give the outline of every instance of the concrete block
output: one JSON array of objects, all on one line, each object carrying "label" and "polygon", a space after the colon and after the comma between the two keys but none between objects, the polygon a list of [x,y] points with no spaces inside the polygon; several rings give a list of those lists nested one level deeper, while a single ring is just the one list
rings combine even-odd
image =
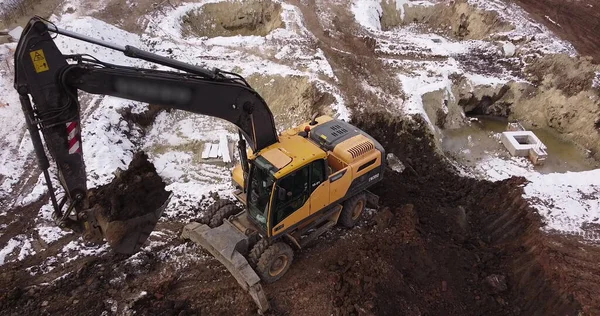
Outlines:
[{"label": "concrete block", "polygon": [[502,133],[501,141],[510,153],[514,156],[527,157],[535,164],[541,164],[547,157],[546,147],[532,131],[507,131]]}]

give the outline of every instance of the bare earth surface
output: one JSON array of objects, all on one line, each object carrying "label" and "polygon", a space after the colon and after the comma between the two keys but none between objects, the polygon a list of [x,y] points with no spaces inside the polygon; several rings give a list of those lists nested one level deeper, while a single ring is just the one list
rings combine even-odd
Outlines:
[{"label": "bare earth surface", "polygon": [[[396,117],[385,110],[392,102],[360,85],[363,80],[389,94],[401,94],[400,89],[388,75],[368,40],[355,36],[357,26],[343,2],[314,1],[290,1],[303,12],[307,28],[314,34],[337,76],[347,88],[344,95],[354,113],[353,121],[383,144],[387,151],[395,154],[407,167],[401,174],[388,169],[384,181],[372,190],[381,197],[382,208],[377,212],[367,212],[359,226],[351,230],[336,228],[324,236],[316,246],[298,252],[290,270],[279,282],[265,286],[272,308],[271,315],[600,315],[600,248],[579,242],[577,238],[549,235],[540,230],[541,220],[522,197],[524,178],[513,178],[499,182],[484,181],[462,176],[434,149],[424,121]],[[100,255],[69,260],[47,271],[29,271],[25,267],[40,266],[77,237],[72,235],[21,261],[5,264],[0,272],[0,315],[255,315],[257,310],[250,298],[220,264],[197,246],[181,241],[176,237],[185,223],[161,221],[158,228],[167,228],[173,235],[154,235],[151,239],[157,246],[128,258],[100,251]],[[591,32],[580,31],[579,27],[592,25],[584,2],[544,2],[519,0],[532,14],[553,14],[549,7],[556,3],[556,14],[550,17],[563,26],[557,32],[566,36],[584,54],[600,45]],[[33,227],[33,221],[15,221],[8,215],[0,223],[8,227],[2,239]],[[45,201],[40,201],[10,212],[30,214],[33,219]],[[330,22],[320,20],[315,9],[335,12],[335,18]],[[362,105],[367,103],[374,105],[368,111]]]},{"label": "bare earth surface", "polygon": [[600,29],[600,2],[593,0],[546,0],[542,1],[534,0],[511,0],[521,6],[533,16],[536,20],[549,28],[563,39],[571,42],[581,55],[588,55],[594,58],[595,63],[600,63],[600,42],[594,30]]}]

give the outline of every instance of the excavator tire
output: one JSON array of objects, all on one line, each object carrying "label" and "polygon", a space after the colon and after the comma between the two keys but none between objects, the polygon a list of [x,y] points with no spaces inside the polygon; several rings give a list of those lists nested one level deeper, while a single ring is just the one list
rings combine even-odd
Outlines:
[{"label": "excavator tire", "polygon": [[204,216],[199,219],[198,220],[199,223],[209,225],[210,222],[214,215],[222,208],[226,206],[234,203],[233,201],[226,199],[221,199],[216,201],[207,208],[204,213]]},{"label": "excavator tire", "polygon": [[252,268],[256,269],[258,263],[260,258],[265,251],[268,247],[269,245],[268,240],[264,239],[260,239],[252,248],[249,253],[247,258],[249,263]]},{"label": "excavator tire", "polygon": [[343,208],[339,218],[338,223],[344,227],[349,228],[354,227],[364,210],[366,206],[367,201],[365,193],[360,193],[350,198],[343,203]]},{"label": "excavator tire", "polygon": [[288,270],[293,260],[293,251],[291,247],[285,243],[281,242],[277,242],[269,246],[261,255],[255,270],[262,280],[266,283],[272,283],[280,279]]},{"label": "excavator tire", "polygon": [[218,209],[218,210],[212,217],[208,225],[209,227],[214,228],[219,226],[224,223],[222,221],[232,215],[239,213],[241,210],[239,207],[234,204],[228,204]]}]

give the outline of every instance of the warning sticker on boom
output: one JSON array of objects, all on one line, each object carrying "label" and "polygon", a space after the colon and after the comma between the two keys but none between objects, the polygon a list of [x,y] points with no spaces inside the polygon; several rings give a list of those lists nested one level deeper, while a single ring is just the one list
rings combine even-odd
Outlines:
[{"label": "warning sticker on boom", "polygon": [[30,52],[30,55],[33,62],[34,68],[37,74],[38,73],[39,73],[50,70],[46,60],[44,53],[42,49],[40,49]]}]

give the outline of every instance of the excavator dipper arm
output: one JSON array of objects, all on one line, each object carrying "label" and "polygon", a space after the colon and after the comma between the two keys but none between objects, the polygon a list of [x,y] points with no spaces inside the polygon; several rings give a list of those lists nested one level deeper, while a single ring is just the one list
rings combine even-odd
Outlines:
[{"label": "excavator dipper arm", "polygon": [[[171,109],[176,109],[223,119],[234,124],[255,153],[278,141],[272,113],[260,95],[239,75],[218,70],[211,70],[187,64],[128,46],[123,47],[57,28],[43,19],[37,17],[30,20],[23,32],[15,53],[15,78],[14,85],[19,95],[40,168],[44,173],[55,211],[54,216],[60,224],[71,228],[78,227],[87,231],[89,224],[77,216],[88,208],[85,165],[83,157],[80,121],[80,108],[77,95],[79,90],[94,94],[107,95],[149,103]],[[180,70],[180,72],[120,66],[101,62],[87,55],[63,55],[53,40],[52,33],[57,33],[120,51],[129,57],[142,59],[153,63]],[[57,201],[52,188],[48,171],[49,163],[40,136],[41,132],[47,148],[56,163],[60,182],[66,193],[62,201]],[[61,210],[68,201],[69,207],[67,213]],[[75,220],[70,214],[74,208],[76,212]]]}]

